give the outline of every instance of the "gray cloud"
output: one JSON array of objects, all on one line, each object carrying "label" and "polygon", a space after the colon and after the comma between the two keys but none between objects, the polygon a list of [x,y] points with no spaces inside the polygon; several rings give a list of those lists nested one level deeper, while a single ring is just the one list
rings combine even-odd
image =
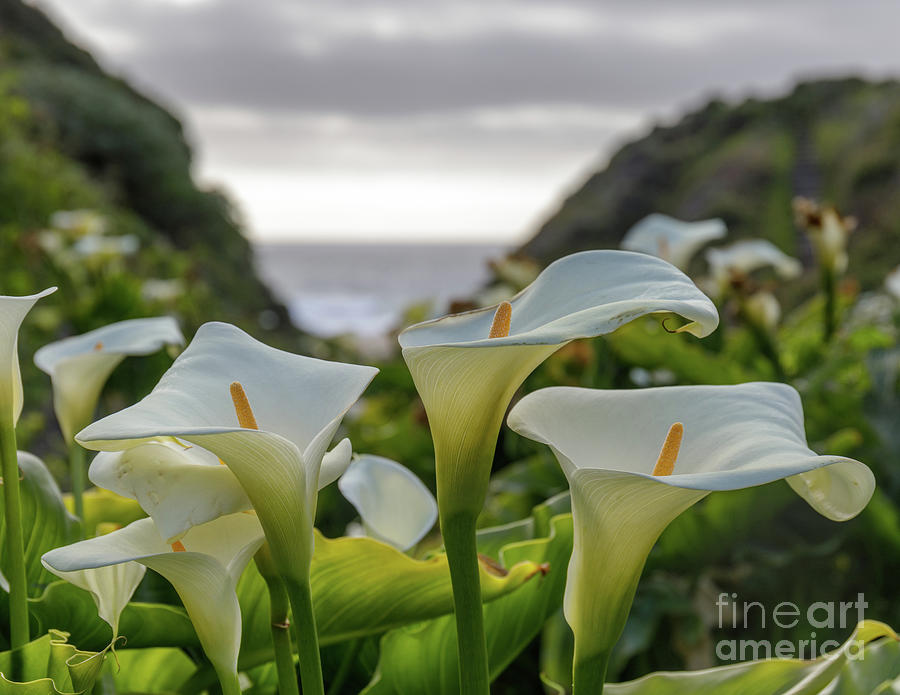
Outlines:
[{"label": "gray cloud", "polygon": [[[848,3],[843,0],[758,0],[754,3],[705,0],[348,0],[127,0],[34,0],[97,54],[105,65],[178,108],[199,142],[204,174],[231,182],[251,212],[268,209],[272,185],[323,174],[340,187],[341,171],[353,182],[362,174],[396,177],[396,210],[404,209],[403,180],[444,173],[458,181],[492,182],[510,212],[516,209],[516,186],[520,186],[522,211],[508,214],[511,226],[547,207],[552,196],[622,138],[714,95],[734,96],[785,89],[800,75],[865,73],[880,75],[900,73],[900,45],[894,39],[900,8],[893,0]],[[284,219],[302,219],[311,227],[339,224],[328,210],[285,208]],[[422,204],[422,231],[438,216],[447,228],[455,224],[444,209],[432,213]],[[350,225],[380,214],[375,200],[372,210],[346,221]],[[535,199],[536,179],[548,187],[545,198]]]}]

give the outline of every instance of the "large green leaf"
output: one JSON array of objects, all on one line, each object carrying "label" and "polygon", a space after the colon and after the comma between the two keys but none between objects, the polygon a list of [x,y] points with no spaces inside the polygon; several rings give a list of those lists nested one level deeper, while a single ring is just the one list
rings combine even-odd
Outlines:
[{"label": "large green leaf", "polygon": [[862,645],[884,637],[896,640],[897,636],[887,625],[874,621],[864,621],[858,625],[855,631],[843,646],[815,660],[785,659],[758,660],[697,671],[653,673],[636,680],[624,683],[607,685],[604,690],[605,695],[682,695],[686,693],[709,695],[746,695],[758,693],[768,695],[853,695],[864,693],[871,695],[873,690],[853,690],[859,683],[894,681],[900,674],[896,658],[896,646],[883,653],[880,648],[874,652],[869,647],[859,659]]},{"label": "large green leaf", "polygon": [[[324,646],[349,639],[384,632],[388,629],[447,614],[452,611],[452,593],[446,555],[440,553],[424,560],[414,559],[390,546],[370,538],[356,537],[327,538],[316,532],[311,574],[311,583],[320,643]],[[267,594],[264,582],[252,564],[244,574],[238,586],[243,618],[241,668],[249,668],[272,658]],[[505,558],[503,570],[486,563],[481,564],[481,580],[484,601],[492,601],[513,591],[542,571],[541,563],[524,554]]]},{"label": "large green leaf", "polygon": [[81,651],[68,642],[68,634],[53,630],[38,639],[34,640],[15,652],[8,651],[0,654],[0,690],[5,695],[76,695],[90,690],[100,673],[106,651],[96,652]]},{"label": "large green leaf", "polygon": [[181,685],[187,680],[196,669],[196,665],[182,650],[175,648],[156,648],[152,649],[134,649],[116,650],[116,660],[107,660],[107,675],[114,684],[116,695],[144,695],[168,693],[176,693]]},{"label": "large green leaf", "polygon": [[[551,511],[546,505],[539,505],[533,515],[533,539],[509,543],[501,548],[499,555],[504,564],[528,561],[546,565],[546,576],[486,605],[483,609],[491,675],[494,679],[537,635],[549,616],[556,612],[562,604],[568,560],[572,549],[572,518],[568,513],[549,517]],[[459,692],[456,633],[453,615],[391,631],[381,639],[381,654],[376,675],[364,691],[365,695],[406,695],[410,693],[427,693],[431,695],[454,695]],[[503,527],[513,535],[522,534],[522,524]],[[483,534],[495,543],[496,534]]]},{"label": "large green leaf", "polygon": [[[64,581],[58,580],[47,587],[39,598],[29,600],[30,613],[38,620],[41,631],[54,628],[68,632],[73,642],[86,649],[101,650],[107,646],[112,638],[112,631],[108,624],[99,618],[96,605],[88,592]],[[191,622],[183,609],[169,605],[132,602],[125,608],[120,619],[119,635],[125,639],[125,644],[130,648],[178,646],[195,646],[199,644]]]},{"label": "large green leaf", "polygon": [[[75,541],[79,522],[66,509],[58,486],[46,466],[36,457],[20,451],[19,464],[21,475],[20,488],[23,520],[28,592],[30,596],[40,595],[46,585],[58,579],[45,570],[40,562],[41,556],[50,549]],[[7,568],[5,554],[5,525],[0,525],[0,543],[4,549],[3,556],[3,571]],[[2,494],[0,496],[0,511],[3,507]]]}]

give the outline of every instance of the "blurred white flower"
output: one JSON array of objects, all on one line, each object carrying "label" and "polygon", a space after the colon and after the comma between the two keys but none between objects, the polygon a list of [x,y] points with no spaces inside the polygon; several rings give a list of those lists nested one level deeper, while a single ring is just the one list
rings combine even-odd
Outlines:
[{"label": "blurred white flower", "polygon": [[657,212],[645,217],[628,230],[620,244],[620,248],[656,256],[666,260],[682,270],[686,270],[693,256],[706,244],[716,239],[723,238],[728,230],[721,219],[713,219],[694,222],[685,222]]}]

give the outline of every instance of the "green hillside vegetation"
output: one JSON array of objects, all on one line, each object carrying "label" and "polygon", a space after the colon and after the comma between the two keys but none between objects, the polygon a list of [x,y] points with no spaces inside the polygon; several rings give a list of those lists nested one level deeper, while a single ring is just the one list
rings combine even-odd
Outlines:
[{"label": "green hillside vegetation", "polygon": [[[119,320],[168,313],[178,317],[187,335],[206,320],[226,320],[240,325],[271,342],[296,349],[303,338],[289,326],[286,312],[254,274],[251,246],[242,234],[237,212],[223,193],[200,189],[191,178],[191,154],[179,120],[120,80],[105,73],[89,54],[71,44],[41,12],[16,0],[0,0],[0,253],[4,271],[0,277],[0,294],[28,294],[56,284],[62,290],[42,303],[38,318],[22,333],[22,354],[32,354],[40,344]],[[121,367],[109,389],[111,402],[124,404],[149,389],[169,359],[160,354],[156,370]],[[52,230],[51,218],[57,211],[85,211],[99,231],[84,227]],[[46,441],[32,445],[31,438],[51,414],[27,416],[21,426],[20,443],[43,453],[57,445]],[[24,360],[26,391],[32,403],[46,403],[47,379]],[[121,254],[105,248],[124,239],[137,240],[138,252]],[[82,236],[93,236],[94,253],[77,252]]]},{"label": "green hillside vegetation", "polygon": [[543,225],[535,237],[521,249],[544,262],[579,249],[616,247],[629,227],[649,213],[662,212],[686,220],[720,217],[729,225],[729,239],[763,236],[809,265],[812,258],[804,236],[795,229],[790,203],[795,194],[823,200],[860,219],[859,229],[850,240],[850,273],[866,288],[877,287],[900,259],[900,209],[894,192],[900,180],[900,84],[894,81],[875,83],[855,79],[802,83],[786,97],[765,101],[750,99],[736,106],[716,100],[672,126],[655,128],[650,134],[619,149],[603,170],[592,175]]}]

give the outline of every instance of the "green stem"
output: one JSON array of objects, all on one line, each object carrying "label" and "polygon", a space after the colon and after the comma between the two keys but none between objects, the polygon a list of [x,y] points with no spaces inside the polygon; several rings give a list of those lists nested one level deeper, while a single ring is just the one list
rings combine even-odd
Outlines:
[{"label": "green stem", "polygon": [[837,301],[836,293],[837,289],[836,274],[833,270],[827,268],[823,268],[822,275],[822,279],[825,296],[824,321],[824,338],[825,342],[829,342],[833,335],[836,328]]},{"label": "green stem", "polygon": [[84,506],[83,499],[85,487],[85,458],[86,452],[78,443],[72,442],[69,447],[70,475],[75,514],[83,525],[84,513]]},{"label": "green stem", "polygon": [[2,473],[4,494],[8,568],[7,579],[9,583],[10,643],[12,650],[23,646],[29,642],[29,622],[27,600],[27,583],[25,563],[23,528],[21,505],[19,490],[19,472],[14,421],[11,412],[0,413],[0,461],[2,461]]},{"label": "green stem", "polygon": [[355,660],[363,643],[363,639],[354,639],[348,645],[343,655],[338,668],[328,688],[328,695],[341,695],[344,691],[344,685],[349,675]]},{"label": "green stem", "polygon": [[298,580],[285,577],[284,582],[290,602],[299,659],[299,669],[303,695],[324,695],[324,689],[317,633],[309,580]]},{"label": "green stem", "polygon": [[609,652],[596,653],[584,658],[579,657],[578,648],[578,639],[576,634],[575,655],[573,673],[573,695],[601,695],[604,687],[604,683],[609,657]]},{"label": "green stem", "polygon": [[270,622],[279,687],[279,695],[299,695],[297,675],[295,670],[289,626],[289,601],[285,585],[275,569],[267,545],[263,545],[255,557],[256,564],[268,588],[270,608]]},{"label": "green stem", "polygon": [[237,673],[232,671],[226,673],[219,673],[219,680],[221,687],[222,695],[241,695],[242,691]]},{"label": "green stem", "polygon": [[457,631],[458,659],[461,695],[489,695],[490,681],[488,667],[487,651],[484,631],[480,581],[476,545],[476,520],[474,514],[460,513],[448,518],[441,517],[441,529],[450,569]]}]

